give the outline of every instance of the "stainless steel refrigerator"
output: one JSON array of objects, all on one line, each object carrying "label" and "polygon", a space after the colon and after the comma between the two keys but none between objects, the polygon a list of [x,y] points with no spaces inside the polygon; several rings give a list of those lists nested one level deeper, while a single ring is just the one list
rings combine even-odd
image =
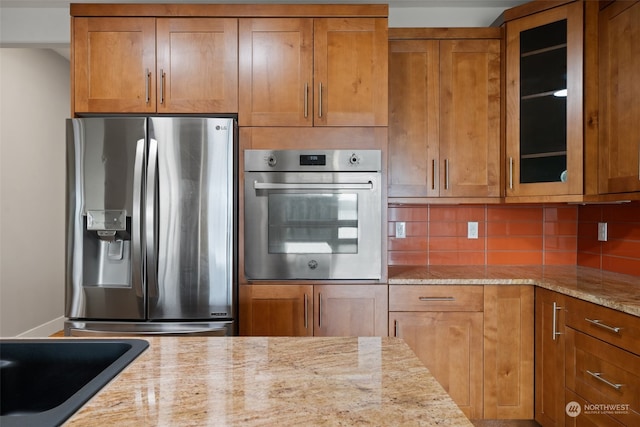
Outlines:
[{"label": "stainless steel refrigerator", "polygon": [[236,334],[236,217],[235,140],[237,125],[234,118],[158,117],[92,117],[67,120],[67,213],[65,335],[191,334],[232,335]]}]

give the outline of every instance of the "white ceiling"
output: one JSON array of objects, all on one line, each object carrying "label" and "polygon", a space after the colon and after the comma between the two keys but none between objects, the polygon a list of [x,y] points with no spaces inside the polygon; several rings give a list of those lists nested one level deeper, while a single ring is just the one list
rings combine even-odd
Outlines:
[{"label": "white ceiling", "polygon": [[76,1],[54,0],[2,0],[2,7],[50,8],[64,7],[68,7],[70,3],[250,3],[321,3],[355,3],[359,4],[378,3],[388,4],[393,7],[502,7],[507,8],[527,2],[529,0],[245,0],[236,1],[230,0],[134,0],[82,0]]}]

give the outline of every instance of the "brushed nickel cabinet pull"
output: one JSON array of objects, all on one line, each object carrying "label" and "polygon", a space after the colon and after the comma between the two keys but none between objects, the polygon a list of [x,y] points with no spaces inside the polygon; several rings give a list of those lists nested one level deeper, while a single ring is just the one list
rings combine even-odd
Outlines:
[{"label": "brushed nickel cabinet pull", "polygon": [[164,95],[165,77],[165,73],[163,69],[161,69],[160,76],[161,74],[161,78],[160,97],[160,104],[163,104],[164,102]]},{"label": "brushed nickel cabinet pull", "polygon": [[318,314],[319,312],[318,319],[318,328],[320,328],[322,327],[321,323],[322,315],[322,298],[321,293],[318,293]]},{"label": "brushed nickel cabinet pull", "polygon": [[145,103],[149,103],[150,101],[150,86],[151,74],[148,68],[146,68],[145,71]]},{"label": "brushed nickel cabinet pull", "polygon": [[610,331],[615,333],[619,333],[622,328],[618,327],[609,326],[609,325],[602,323],[602,321],[598,319],[593,319],[585,318],[585,322],[586,321],[594,325]]},{"label": "brushed nickel cabinet pull", "polygon": [[306,82],[304,88],[304,118],[307,118],[308,116],[308,82]]},{"label": "brushed nickel cabinet pull", "polygon": [[509,160],[509,188],[512,189],[513,189],[513,157],[510,157]]},{"label": "brushed nickel cabinet pull", "polygon": [[321,81],[319,84],[319,104],[318,102],[319,108],[319,118],[322,118],[322,92],[323,86]]},{"label": "brushed nickel cabinet pull", "polygon": [[554,341],[556,340],[558,335],[561,335],[561,333],[557,331],[557,311],[562,309],[562,307],[558,307],[556,302],[553,302],[553,309],[552,334],[552,338]]},{"label": "brushed nickel cabinet pull", "polygon": [[449,188],[449,163],[448,159],[445,159],[444,168],[445,166],[445,190],[448,190]]},{"label": "brushed nickel cabinet pull", "polygon": [[457,299],[454,297],[448,296],[450,297],[419,297],[419,300],[422,301],[430,302],[447,301],[454,301]]},{"label": "brushed nickel cabinet pull", "polygon": [[432,162],[432,190],[435,190],[436,186],[436,181],[437,173],[436,168],[437,170],[437,163],[435,159],[433,159]]},{"label": "brushed nickel cabinet pull", "polygon": [[609,381],[603,377],[602,378],[602,373],[598,372],[592,372],[588,370],[586,370],[587,373],[593,377],[613,388],[617,390],[618,390],[624,385],[619,383],[614,383]]},{"label": "brushed nickel cabinet pull", "polygon": [[304,325],[305,329],[308,329],[308,297],[306,293],[304,295]]}]

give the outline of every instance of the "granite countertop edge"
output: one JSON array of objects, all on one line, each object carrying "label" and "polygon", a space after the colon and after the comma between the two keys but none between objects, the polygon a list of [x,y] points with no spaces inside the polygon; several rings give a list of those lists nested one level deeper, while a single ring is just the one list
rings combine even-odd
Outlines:
[{"label": "granite countertop edge", "polygon": [[531,285],[557,292],[572,297],[640,317],[640,277],[604,271],[594,268],[575,266],[428,266],[389,266],[389,285]]}]

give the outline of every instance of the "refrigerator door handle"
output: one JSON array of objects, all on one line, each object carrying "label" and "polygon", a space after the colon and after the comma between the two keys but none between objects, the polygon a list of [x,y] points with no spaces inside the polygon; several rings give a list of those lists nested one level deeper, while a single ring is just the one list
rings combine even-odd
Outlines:
[{"label": "refrigerator door handle", "polygon": [[159,295],[159,287],[157,277],[157,250],[156,227],[157,204],[156,196],[158,166],[158,141],[150,137],[146,187],[145,227],[147,264],[146,263],[148,294],[148,298],[157,298]]},{"label": "refrigerator door handle", "polygon": [[138,298],[144,298],[144,273],[142,241],[142,200],[143,174],[145,147],[145,140],[141,139],[137,141],[135,155],[133,180],[132,231],[132,285]]}]

